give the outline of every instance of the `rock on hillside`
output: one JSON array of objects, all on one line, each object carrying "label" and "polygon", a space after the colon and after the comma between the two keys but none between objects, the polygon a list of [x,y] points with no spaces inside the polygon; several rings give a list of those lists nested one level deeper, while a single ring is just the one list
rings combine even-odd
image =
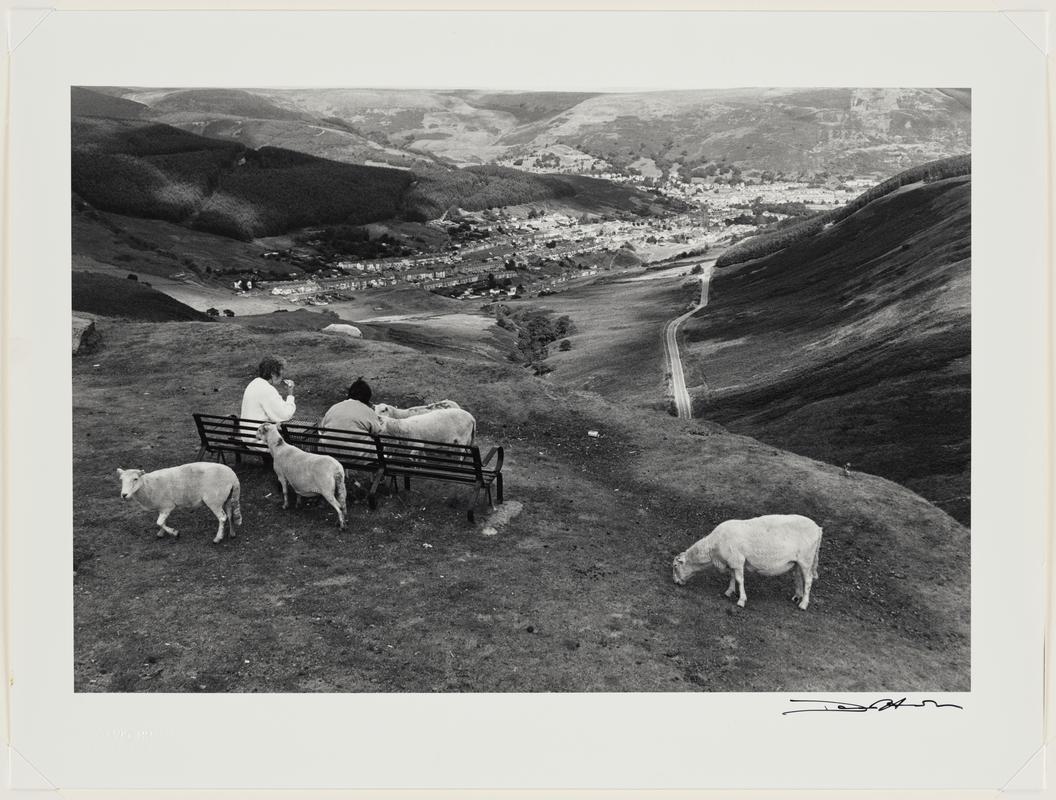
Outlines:
[{"label": "rock on hillside", "polygon": [[95,349],[102,340],[96,326],[94,318],[86,315],[74,314],[72,318],[72,349],[73,355],[86,354]]},{"label": "rock on hillside", "polygon": [[707,390],[696,393],[694,413],[791,451],[892,479],[916,490],[966,524],[969,520],[970,428],[970,176],[908,186],[873,202],[845,220],[772,256],[717,271],[712,280],[709,307],[686,324],[687,357],[706,374]]}]

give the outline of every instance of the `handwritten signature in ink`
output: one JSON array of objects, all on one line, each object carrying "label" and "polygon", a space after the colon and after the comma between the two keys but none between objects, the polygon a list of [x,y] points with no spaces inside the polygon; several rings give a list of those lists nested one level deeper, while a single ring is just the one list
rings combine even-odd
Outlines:
[{"label": "handwritten signature in ink", "polygon": [[812,712],[845,712],[858,713],[874,711],[885,711],[902,708],[923,708],[927,707],[942,708],[954,708],[963,710],[962,706],[951,703],[940,703],[934,700],[926,699],[919,702],[910,702],[904,697],[896,700],[888,698],[880,699],[866,705],[846,701],[828,700],[812,700],[790,699],[790,703],[810,703],[816,707],[809,707],[797,708],[782,712],[783,715]]}]

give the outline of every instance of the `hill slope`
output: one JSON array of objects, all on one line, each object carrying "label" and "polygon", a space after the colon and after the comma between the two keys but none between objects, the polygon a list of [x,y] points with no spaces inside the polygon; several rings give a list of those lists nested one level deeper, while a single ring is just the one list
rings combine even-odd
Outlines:
[{"label": "hill slope", "polygon": [[[88,364],[75,362],[73,420],[75,679],[76,691],[931,691],[969,689],[969,537],[964,527],[900,486],[870,475],[847,481],[838,470],[737,435],[554,388],[513,365],[485,359],[428,356],[395,344],[302,331],[253,331],[235,321],[224,324],[102,322],[104,347]],[[348,532],[339,533],[331,511],[319,504],[283,511],[272,471],[252,462],[235,465],[242,484],[243,527],[237,538],[215,546],[209,540],[216,527],[205,509],[177,511],[170,522],[182,530],[179,539],[155,539],[150,513],[117,497],[114,465],[156,468],[192,460],[198,446],[191,411],[231,413],[263,353],[281,355],[298,385],[298,418],[317,419],[358,373],[370,380],[378,400],[407,405],[426,399],[455,398],[476,416],[481,447],[504,444],[507,508],[522,510],[492,536],[466,523],[463,509],[473,490],[425,481],[383,499],[374,513],[359,501],[350,507]],[[702,575],[686,588],[671,583],[671,558],[720,521],[770,511],[807,513],[825,528],[820,577],[807,613],[788,602],[789,578],[748,578],[748,607],[741,611],[721,596],[723,577]]]},{"label": "hill slope", "polygon": [[156,322],[171,321],[210,321],[210,317],[136,280],[125,279],[89,272],[75,270],[72,274],[72,310],[105,316]]},{"label": "hill slope", "polygon": [[453,205],[472,210],[554,199],[587,210],[621,209],[647,213],[670,207],[673,203],[632,188],[582,177],[535,175],[508,168],[488,167],[461,169],[432,167],[418,175],[405,170],[337,162],[274,147],[254,149],[242,143],[206,137],[155,122],[75,116],[72,126],[72,189],[81,199],[104,211],[169,221],[204,231],[243,240],[284,233],[307,226],[337,223],[360,224],[400,217],[415,220],[436,218]]},{"label": "hill slope", "polygon": [[686,323],[687,359],[704,373],[707,386],[696,390],[694,413],[779,446],[836,464],[852,463],[854,469],[882,475],[917,490],[965,523],[970,519],[970,176],[907,186],[872,202],[846,219],[767,258],[715,271],[709,307]]}]

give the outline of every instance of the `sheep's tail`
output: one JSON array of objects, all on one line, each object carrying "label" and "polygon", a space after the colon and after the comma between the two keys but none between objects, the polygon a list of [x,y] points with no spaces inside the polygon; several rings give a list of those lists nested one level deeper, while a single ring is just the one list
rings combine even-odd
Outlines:
[{"label": "sheep's tail", "polygon": [[236,477],[225,503],[225,509],[228,515],[229,525],[229,530],[233,530],[232,524],[242,525],[242,516],[240,506],[240,483]]},{"label": "sheep's tail", "polygon": [[819,576],[818,563],[819,565],[819,557],[822,535],[822,530],[819,526],[819,534],[817,543],[815,547],[812,568],[812,576],[813,580],[817,580]]}]

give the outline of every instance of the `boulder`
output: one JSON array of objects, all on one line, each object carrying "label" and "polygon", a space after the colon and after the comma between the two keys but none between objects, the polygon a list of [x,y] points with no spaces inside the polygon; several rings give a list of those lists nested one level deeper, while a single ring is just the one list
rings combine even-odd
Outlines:
[{"label": "boulder", "polygon": [[72,318],[72,351],[74,355],[89,353],[101,343],[101,337],[96,327],[95,320],[87,315],[74,314]]},{"label": "boulder", "polygon": [[331,332],[343,334],[355,338],[362,338],[362,331],[354,325],[333,323],[323,328],[323,332]]}]

